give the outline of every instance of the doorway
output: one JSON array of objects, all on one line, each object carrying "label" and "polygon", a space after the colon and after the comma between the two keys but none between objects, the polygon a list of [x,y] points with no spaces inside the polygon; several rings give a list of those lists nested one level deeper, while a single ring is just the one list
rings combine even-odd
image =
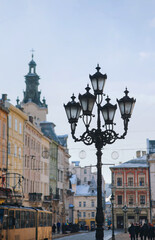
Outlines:
[{"label": "doorway", "polygon": [[124,228],[124,220],[123,216],[117,216],[117,228],[120,229]]}]

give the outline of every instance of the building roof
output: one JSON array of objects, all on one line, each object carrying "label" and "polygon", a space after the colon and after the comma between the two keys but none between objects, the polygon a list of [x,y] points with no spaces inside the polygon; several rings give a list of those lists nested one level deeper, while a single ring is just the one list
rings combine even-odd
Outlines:
[{"label": "building roof", "polygon": [[61,144],[61,143],[57,135],[56,135],[54,127],[55,127],[55,124],[51,122],[47,122],[43,121],[45,122],[40,122],[41,131],[43,132],[45,136],[53,140],[59,144]]},{"label": "building roof", "polygon": [[148,164],[147,162],[146,155],[144,156],[139,158],[133,159],[123,163],[116,166],[110,167],[110,169],[123,168],[148,168]]},{"label": "building roof", "polygon": [[68,135],[66,134],[64,135],[58,135],[58,138],[61,143],[61,144],[63,147],[67,147],[67,141]]}]

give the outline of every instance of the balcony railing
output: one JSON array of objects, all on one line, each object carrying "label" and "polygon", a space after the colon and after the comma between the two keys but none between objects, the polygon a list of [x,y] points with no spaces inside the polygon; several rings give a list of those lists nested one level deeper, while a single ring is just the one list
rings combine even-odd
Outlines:
[{"label": "balcony railing", "polygon": [[52,196],[50,195],[46,196],[44,196],[44,202],[51,202],[52,200]]},{"label": "balcony railing", "polygon": [[43,199],[41,199],[42,195],[42,193],[29,193],[29,201],[34,202],[39,202]]},{"label": "balcony railing", "polygon": [[60,200],[60,195],[58,194],[54,194],[53,196],[53,200]]}]

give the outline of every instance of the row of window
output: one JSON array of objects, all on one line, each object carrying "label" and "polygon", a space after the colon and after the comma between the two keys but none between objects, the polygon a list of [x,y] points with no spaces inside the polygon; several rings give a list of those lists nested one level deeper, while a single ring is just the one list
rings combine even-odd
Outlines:
[{"label": "row of window", "polygon": [[[138,185],[140,186],[144,186],[145,182],[145,178],[143,177],[139,177],[138,180]],[[133,177],[129,177],[127,183],[128,186],[134,186],[134,178]],[[122,178],[118,177],[117,180],[117,186],[123,186],[123,182]]]},{"label": "row of window", "polygon": [[30,148],[36,150],[36,152],[40,153],[40,149],[41,151],[40,147],[40,143],[36,142],[35,140],[30,138],[31,137],[26,135],[25,138],[25,146],[32,147]]},{"label": "row of window", "polygon": [[[12,153],[11,148],[11,144],[9,141],[8,146],[8,154],[10,155]],[[15,143],[14,148],[14,156],[17,157],[17,146]],[[21,148],[18,148],[18,156],[21,160]]]},{"label": "row of window", "polygon": [[[86,207],[86,201],[83,201],[83,202],[83,206],[81,201],[80,200],[79,203],[79,207],[83,207],[81,206]],[[93,199],[91,202],[91,207],[95,207],[95,203]]]},{"label": "row of window", "polygon": [[33,156],[29,156],[25,155],[25,166],[26,168],[30,168],[32,170],[38,170],[39,172],[40,168],[40,161],[39,161]]},{"label": "row of window", "polygon": [[[133,205],[134,203],[134,195],[129,195],[128,198],[128,205]],[[140,205],[145,205],[146,203],[146,199],[145,195],[140,195]],[[117,198],[117,203],[118,205],[122,205],[123,203],[123,196],[122,195],[118,195]]]},{"label": "row of window", "polygon": [[35,181],[31,181],[28,179],[24,179],[24,192],[27,193],[32,192],[30,193],[36,192],[40,192],[40,182]]},{"label": "row of window", "polygon": [[[86,212],[79,212],[78,215],[79,219],[81,217],[86,218],[86,217],[90,217],[90,213],[88,213],[86,214]],[[95,216],[95,212],[91,212],[91,217],[94,218]],[[88,214],[88,216],[87,215]]]},{"label": "row of window", "polygon": [[[22,125],[19,121],[19,129],[18,128],[18,121],[19,120],[15,119],[14,126],[15,131],[17,132],[19,130],[19,133],[22,134]],[[12,129],[12,117],[13,116],[9,115],[9,125],[8,123],[10,129],[11,127]]]},{"label": "row of window", "polygon": [[[17,229],[22,228],[32,228],[36,226],[36,213],[31,211],[18,211],[10,210],[9,213],[8,223],[9,229],[13,229],[15,225],[16,230]],[[38,224],[40,227],[45,226],[52,226],[52,215],[48,213],[39,213],[39,224]],[[5,230],[7,226],[7,222],[5,222],[5,218],[4,217],[3,227]]]}]

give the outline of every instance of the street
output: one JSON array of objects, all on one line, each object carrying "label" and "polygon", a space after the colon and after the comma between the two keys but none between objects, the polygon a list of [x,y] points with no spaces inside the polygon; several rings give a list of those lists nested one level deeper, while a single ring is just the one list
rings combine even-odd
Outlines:
[{"label": "street", "polygon": [[[95,231],[91,232],[86,232],[74,235],[64,237],[60,238],[57,239],[62,240],[95,240]],[[112,231],[110,230],[105,230],[104,233],[104,240],[108,240],[110,239],[112,235]]]}]

